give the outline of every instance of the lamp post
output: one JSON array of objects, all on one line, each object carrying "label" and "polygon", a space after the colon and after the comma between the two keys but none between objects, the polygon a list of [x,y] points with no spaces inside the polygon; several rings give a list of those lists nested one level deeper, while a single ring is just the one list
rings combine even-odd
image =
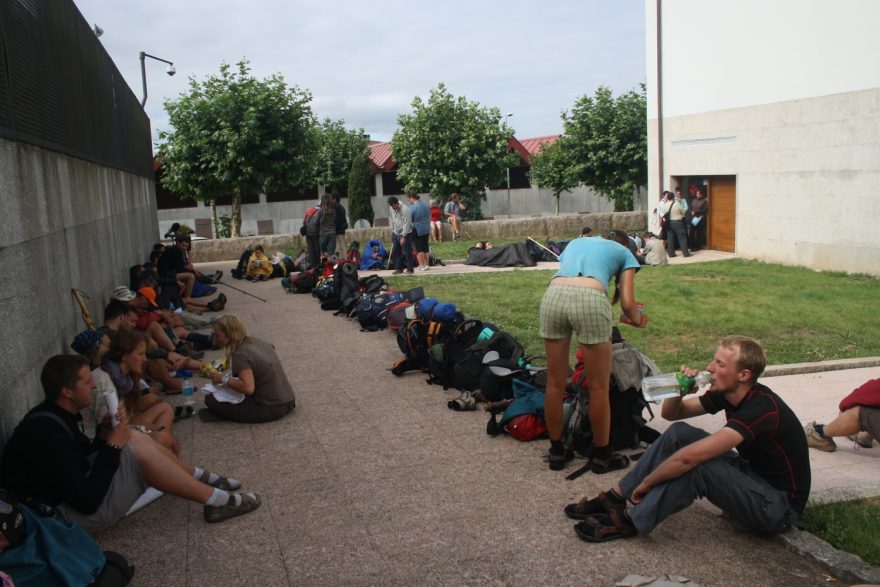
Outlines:
[{"label": "lamp post", "polygon": [[141,103],[142,108],[145,104],[147,99],[147,88],[145,68],[145,58],[149,57],[149,58],[168,64],[166,71],[167,75],[171,76],[175,75],[176,71],[173,62],[151,55],[142,51],[139,53],[139,57],[141,64],[142,83],[143,91],[143,97]]},{"label": "lamp post", "polygon": [[[507,200],[508,218],[511,218],[511,205],[510,182],[510,168],[508,165],[506,169],[507,191]],[[504,120],[504,126],[506,130],[507,126],[508,119],[514,114],[509,112],[505,115]],[[508,149],[509,151],[509,144]]]}]

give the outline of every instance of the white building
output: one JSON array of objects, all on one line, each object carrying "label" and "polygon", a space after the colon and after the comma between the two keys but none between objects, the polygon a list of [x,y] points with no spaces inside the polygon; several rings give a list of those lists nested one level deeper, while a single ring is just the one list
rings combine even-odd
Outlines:
[{"label": "white building", "polygon": [[734,252],[739,256],[814,268],[880,275],[876,229],[880,218],[880,0],[646,0],[649,172],[649,210],[654,208],[661,190],[696,185],[707,191],[710,208],[708,235],[710,248]]}]

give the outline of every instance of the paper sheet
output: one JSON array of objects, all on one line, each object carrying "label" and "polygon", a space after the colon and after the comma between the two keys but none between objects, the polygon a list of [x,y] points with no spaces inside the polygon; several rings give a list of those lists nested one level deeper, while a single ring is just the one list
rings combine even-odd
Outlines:
[{"label": "paper sheet", "polygon": [[212,394],[217,401],[225,403],[236,404],[240,403],[244,400],[246,396],[227,387],[222,385],[216,386],[210,383],[208,383],[201,388],[201,391],[207,395]]}]

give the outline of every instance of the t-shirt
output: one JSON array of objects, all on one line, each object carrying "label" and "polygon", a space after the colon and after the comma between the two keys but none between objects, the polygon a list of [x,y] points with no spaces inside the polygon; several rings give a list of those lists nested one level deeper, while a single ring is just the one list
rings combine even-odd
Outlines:
[{"label": "t-shirt", "polygon": [[625,247],[616,242],[597,237],[591,238],[579,238],[570,242],[560,256],[560,268],[553,277],[591,277],[597,279],[607,291],[610,279],[622,271],[628,269],[640,270],[640,265],[630,251]]},{"label": "t-shirt", "polygon": [[233,354],[231,360],[231,370],[234,376],[244,369],[252,369],[255,385],[253,397],[258,404],[269,406],[288,404],[295,399],[293,390],[273,346],[267,342],[253,337],[248,337]]},{"label": "t-shirt", "polygon": [[417,235],[422,236],[430,233],[430,210],[425,202],[417,201],[411,205],[410,210],[412,225]]},{"label": "t-shirt", "polygon": [[735,448],[741,456],[748,461],[750,467],[773,487],[787,493],[789,502],[798,513],[802,513],[807,502],[811,484],[811,474],[808,448],[802,426],[793,412],[781,398],[764,385],[756,383],[738,406],[731,405],[722,392],[709,392],[699,397],[704,410],[712,415],[724,409],[727,421],[726,426],[741,434],[745,440]]},{"label": "t-shirt", "polygon": [[443,209],[445,213],[450,213],[456,216],[460,215],[461,208],[459,204],[458,204],[453,201],[448,201],[445,205]]},{"label": "t-shirt", "polygon": [[437,206],[432,206],[430,209],[430,214],[431,222],[438,222],[442,221],[443,215],[442,210]]}]

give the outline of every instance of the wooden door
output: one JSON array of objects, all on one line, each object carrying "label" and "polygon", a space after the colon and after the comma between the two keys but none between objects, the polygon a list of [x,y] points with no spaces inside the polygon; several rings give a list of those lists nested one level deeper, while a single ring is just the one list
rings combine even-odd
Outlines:
[{"label": "wooden door", "polygon": [[734,253],[736,248],[735,238],[736,234],[736,176],[717,176],[709,178],[708,195],[707,193],[709,209],[707,233],[708,249]]}]

